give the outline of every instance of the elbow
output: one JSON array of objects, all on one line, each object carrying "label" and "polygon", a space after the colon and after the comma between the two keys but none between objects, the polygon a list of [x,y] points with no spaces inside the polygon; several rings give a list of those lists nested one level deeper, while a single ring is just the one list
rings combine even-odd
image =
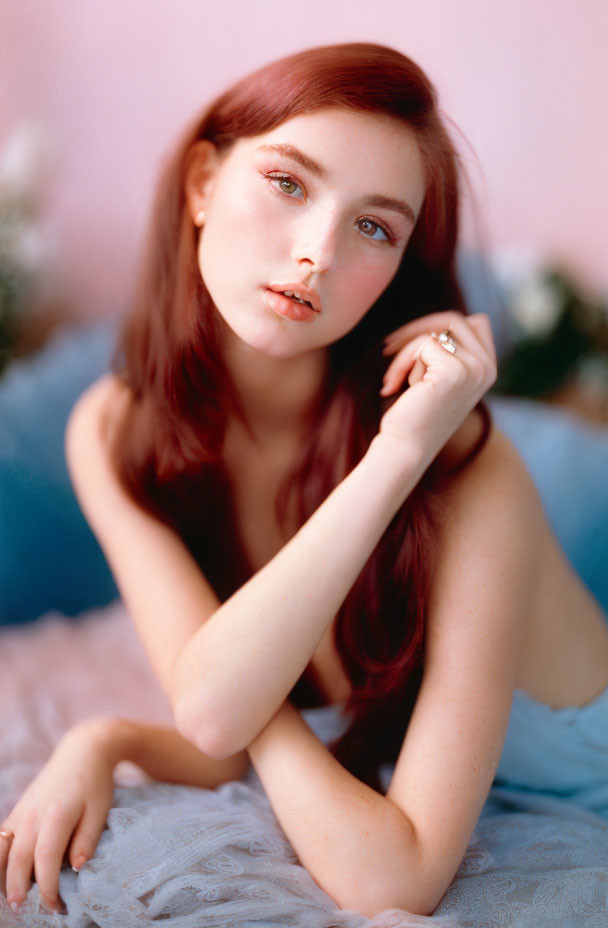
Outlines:
[{"label": "elbow", "polygon": [[422,893],[406,885],[408,881],[404,874],[403,878],[398,885],[384,881],[377,882],[373,885],[366,886],[360,885],[355,893],[350,893],[339,899],[334,896],[334,900],[341,909],[354,910],[365,917],[373,919],[391,910],[395,910],[416,916],[431,916],[441,899],[442,895]]},{"label": "elbow", "polygon": [[439,904],[444,893],[428,895],[413,892],[404,894],[403,887],[398,887],[388,891],[381,903],[375,906],[369,917],[374,917],[390,909],[396,909],[418,917],[431,917]]},{"label": "elbow", "polygon": [[414,865],[408,873],[404,868],[400,871],[392,869],[385,876],[384,880],[378,880],[376,887],[370,887],[371,895],[367,902],[365,914],[371,918],[391,909],[401,910],[415,916],[424,917],[432,916],[445,894],[451,881],[442,882],[443,876],[436,872],[430,872],[423,867]]},{"label": "elbow", "polygon": [[439,904],[449,884],[444,881],[447,873],[431,866],[422,857],[412,824],[400,813],[396,815],[393,808],[383,830],[386,845],[378,850],[374,867],[369,867],[369,860],[358,878],[352,879],[352,870],[348,875],[346,883],[339,885],[339,891],[332,896],[340,908],[353,909],[368,918],[375,918],[390,910],[397,910],[419,917],[432,915]]},{"label": "elbow", "polygon": [[175,725],[179,733],[202,753],[213,760],[224,760],[231,757],[243,748],[235,747],[234,738],[230,738],[230,728],[211,713],[206,711],[199,705],[195,705],[193,699],[184,696],[176,698],[173,702],[173,708]]},{"label": "elbow", "polygon": [[426,872],[416,868],[413,873],[407,874],[403,871],[399,874],[393,873],[383,881],[379,881],[378,891],[369,901],[369,917],[373,917],[390,909],[402,910],[416,916],[432,916],[445,894],[451,881],[443,884],[438,878],[439,874]]},{"label": "elbow", "polygon": [[245,745],[235,745],[235,740],[232,736],[234,727],[221,711],[221,701],[216,693],[209,692],[210,686],[205,687],[199,676],[193,686],[192,674],[186,674],[179,656],[174,662],[170,673],[169,696],[173,712],[175,726],[180,735],[195,746],[202,753],[213,760],[224,760],[239,752]]}]

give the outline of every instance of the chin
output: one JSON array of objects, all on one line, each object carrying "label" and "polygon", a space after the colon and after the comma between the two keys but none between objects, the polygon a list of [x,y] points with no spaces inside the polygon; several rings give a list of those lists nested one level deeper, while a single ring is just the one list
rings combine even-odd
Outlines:
[{"label": "chin", "polygon": [[227,322],[227,326],[231,334],[251,349],[269,357],[280,359],[288,359],[309,351],[317,349],[322,346],[310,344],[310,338],[305,337],[306,333],[299,331],[295,324],[277,317],[257,320],[255,324],[244,324],[240,321],[233,325]]}]

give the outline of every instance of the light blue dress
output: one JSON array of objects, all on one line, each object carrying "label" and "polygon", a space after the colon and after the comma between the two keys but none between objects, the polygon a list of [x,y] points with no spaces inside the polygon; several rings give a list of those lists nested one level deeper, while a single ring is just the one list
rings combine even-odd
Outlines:
[{"label": "light blue dress", "polygon": [[[59,885],[69,913],[66,917],[37,915],[31,905],[21,921],[0,920],[0,924],[68,928],[147,928],[161,924],[170,928],[331,928],[419,928],[607,928],[608,924],[608,688],[586,707],[552,710],[516,690],[507,737],[496,780],[460,868],[433,916],[415,916],[393,909],[373,919],[337,908],[297,861],[255,774],[212,790],[157,784],[118,789],[105,831],[95,856],[77,875],[65,867]],[[303,711],[304,718],[325,744],[338,737],[349,723],[337,706]],[[392,771],[384,767],[382,777],[386,786]]]},{"label": "light blue dress", "polygon": [[551,708],[533,699],[521,690],[515,690],[510,721],[496,777],[497,783],[524,794],[535,791],[570,801],[608,820],[608,687],[599,695],[584,707]]}]

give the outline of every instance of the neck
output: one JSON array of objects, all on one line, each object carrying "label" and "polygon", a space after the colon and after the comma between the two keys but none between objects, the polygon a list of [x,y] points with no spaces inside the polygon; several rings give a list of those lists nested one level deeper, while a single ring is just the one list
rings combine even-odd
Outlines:
[{"label": "neck", "polygon": [[223,356],[233,382],[252,437],[256,441],[263,441],[278,435],[299,433],[307,424],[322,386],[326,371],[327,357],[325,350],[312,351],[300,356],[288,358],[277,358],[269,356],[246,344],[236,337],[224,339]]}]

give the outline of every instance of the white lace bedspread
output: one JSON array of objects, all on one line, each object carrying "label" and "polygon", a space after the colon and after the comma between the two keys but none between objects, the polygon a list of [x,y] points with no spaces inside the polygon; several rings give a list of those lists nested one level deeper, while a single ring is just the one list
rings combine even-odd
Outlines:
[{"label": "white lace bedspread", "polygon": [[[20,915],[14,916],[0,897],[0,928],[135,928],[160,924],[172,928],[266,928],[283,925],[298,928],[419,928],[608,928],[608,822],[570,805],[538,795],[523,797],[494,789],[456,878],[433,917],[417,917],[393,910],[371,920],[353,912],[339,911],[297,861],[262,791],[248,783],[227,784],[214,791],[147,782],[135,768],[124,764],[118,769],[115,802],[95,858],[76,875],[67,867],[61,874],[61,892],[69,910],[67,916],[44,914],[34,885]],[[172,723],[169,706],[151,672],[123,607],[119,603],[74,621],[53,614],[28,627],[0,630],[0,822],[66,729],[79,720],[96,713],[114,713],[144,720]]]}]

